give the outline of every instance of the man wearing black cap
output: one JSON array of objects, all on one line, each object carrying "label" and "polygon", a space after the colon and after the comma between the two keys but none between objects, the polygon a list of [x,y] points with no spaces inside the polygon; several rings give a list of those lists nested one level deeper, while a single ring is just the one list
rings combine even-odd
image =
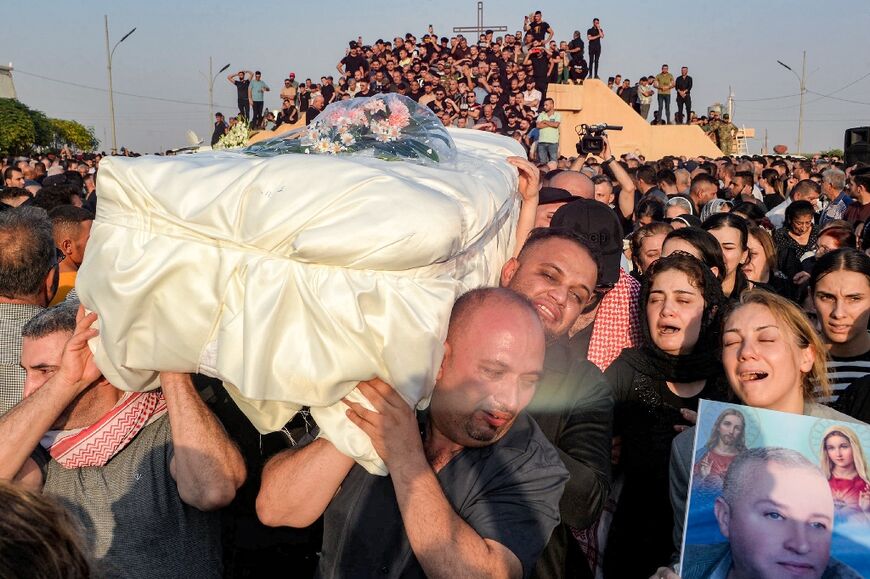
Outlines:
[{"label": "man wearing black cap", "polygon": [[534,227],[549,227],[552,218],[556,211],[567,203],[571,202],[579,198],[572,195],[571,193],[564,189],[553,187],[542,187],[539,193],[537,210],[535,220]]},{"label": "man wearing black cap", "polygon": [[[561,523],[554,530],[549,543],[539,559],[532,576],[540,579],[593,577],[570,528],[587,529],[598,519],[609,492],[609,478],[613,401],[610,388],[598,368],[569,349],[568,333],[582,312],[594,298],[599,275],[598,260],[591,245],[567,229],[537,228],[532,231],[519,254],[507,262],[501,272],[500,283],[529,299],[543,324],[547,338],[544,372],[528,410],[547,438],[557,449],[570,477],[560,503]],[[557,189],[543,189],[543,199],[562,199],[558,203],[571,205],[586,202]]]},{"label": "man wearing black cap", "polygon": [[351,41],[349,44],[349,53],[335,66],[340,74],[348,78],[353,77],[356,71],[360,70],[365,75],[368,71],[368,63],[365,57],[360,54],[360,48],[357,42]]},{"label": "man wearing black cap", "polygon": [[551,222],[551,227],[568,227],[598,250],[601,260],[601,268],[596,296],[598,302],[589,304],[570,331],[573,352],[590,360],[603,371],[618,356],[623,348],[635,346],[640,336],[637,306],[640,288],[639,283],[620,267],[623,248],[623,231],[619,219],[614,211],[600,202],[583,199],[565,205],[555,213]]}]

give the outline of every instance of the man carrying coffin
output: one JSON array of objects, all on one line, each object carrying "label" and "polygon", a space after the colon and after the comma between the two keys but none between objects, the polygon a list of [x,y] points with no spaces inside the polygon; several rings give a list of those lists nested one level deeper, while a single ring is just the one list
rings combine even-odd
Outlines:
[{"label": "man carrying coffin", "polygon": [[322,437],[302,448],[285,451],[266,465],[257,505],[258,515],[266,525],[307,526],[324,513],[324,542],[318,577],[528,577],[559,518],[559,501],[568,475],[556,451],[547,441],[534,421],[523,410],[532,398],[543,367],[545,340],[541,321],[526,299],[509,290],[489,288],[470,291],[458,299],[451,313],[445,350],[428,410],[416,414],[391,386],[375,378],[358,386],[375,410],[348,401],[347,417],[370,437],[375,449],[391,471],[388,477],[371,475]]},{"label": "man carrying coffin", "polygon": [[91,544],[102,577],[221,578],[220,520],[218,513],[205,513],[229,504],[245,477],[244,461],[236,447],[200,398],[187,374],[161,373],[161,390],[143,393],[125,393],[108,382],[97,369],[87,342],[98,333],[90,328],[97,316],[66,302],[38,313],[23,329],[21,364],[26,370],[25,398],[0,419],[0,477],[60,498],[79,519]]}]

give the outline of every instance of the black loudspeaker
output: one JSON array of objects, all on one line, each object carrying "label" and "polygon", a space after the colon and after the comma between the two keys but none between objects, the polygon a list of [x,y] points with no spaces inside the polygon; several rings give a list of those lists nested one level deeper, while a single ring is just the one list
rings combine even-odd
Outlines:
[{"label": "black loudspeaker", "polygon": [[844,145],[844,159],[847,166],[853,165],[856,163],[862,163],[870,165],[870,127],[857,127],[845,130]]}]

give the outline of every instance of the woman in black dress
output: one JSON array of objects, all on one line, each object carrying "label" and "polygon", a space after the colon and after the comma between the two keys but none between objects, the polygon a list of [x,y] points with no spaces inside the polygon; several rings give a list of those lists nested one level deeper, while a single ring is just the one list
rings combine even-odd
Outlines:
[{"label": "woman in black dress", "polygon": [[685,411],[696,411],[700,398],[724,400],[727,390],[719,357],[719,319],[725,301],[719,282],[707,266],[690,254],[678,251],[655,262],[646,273],[640,301],[644,346],[624,351],[604,374],[614,389],[615,407],[614,434],[622,439],[619,467],[624,477],[624,485],[614,515],[604,556],[604,576],[608,579],[649,577],[659,567],[668,563],[673,549],[672,535],[673,517],[668,491],[668,472],[671,443],[678,431],[690,425]]}]

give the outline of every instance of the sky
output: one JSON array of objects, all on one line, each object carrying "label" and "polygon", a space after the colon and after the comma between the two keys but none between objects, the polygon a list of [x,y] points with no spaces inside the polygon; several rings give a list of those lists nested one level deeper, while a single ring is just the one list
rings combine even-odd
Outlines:
[{"label": "sky", "polygon": [[[381,0],[374,2],[260,0],[250,3],[185,0],[113,1],[81,0],[42,0],[37,8],[22,0],[0,0],[4,21],[0,42],[0,62],[14,65],[13,77],[20,101],[53,117],[71,119],[92,127],[104,150],[111,148],[111,127],[108,102],[104,15],[108,15],[111,45],[135,26],[136,32],[119,45],[112,60],[118,145],[145,153],[186,145],[188,129],[207,140],[210,134],[208,66],[212,56],[214,73],[226,63],[232,64],[214,83],[215,112],[235,113],[235,88],[226,82],[226,74],[242,69],[260,70],[273,91],[266,96],[266,108],[278,108],[281,82],[292,70],[300,80],[334,73],[348,41],[361,35],[366,43],[411,32],[420,38],[430,23],[439,35],[452,36],[451,27],[476,25],[476,0]],[[749,141],[750,152],[760,152],[767,131],[769,148],[782,143],[795,153],[799,118],[799,78],[776,63],[779,59],[800,75],[802,51],[807,51],[803,151],[842,148],[845,128],[870,124],[870,52],[861,47],[870,18],[870,3],[865,0],[736,0],[721,2],[674,0],[587,3],[543,0],[490,0],[485,3],[485,25],[506,25],[512,33],[521,28],[523,15],[539,9],[555,31],[555,40],[570,39],[574,29],[585,31],[598,16],[605,31],[601,60],[601,77],[619,73],[632,80],[658,72],[664,62],[675,72],[687,65],[694,80],[693,107],[700,114],[710,103],[727,101],[730,88],[734,94],[734,124],[756,128],[757,139]]]}]

